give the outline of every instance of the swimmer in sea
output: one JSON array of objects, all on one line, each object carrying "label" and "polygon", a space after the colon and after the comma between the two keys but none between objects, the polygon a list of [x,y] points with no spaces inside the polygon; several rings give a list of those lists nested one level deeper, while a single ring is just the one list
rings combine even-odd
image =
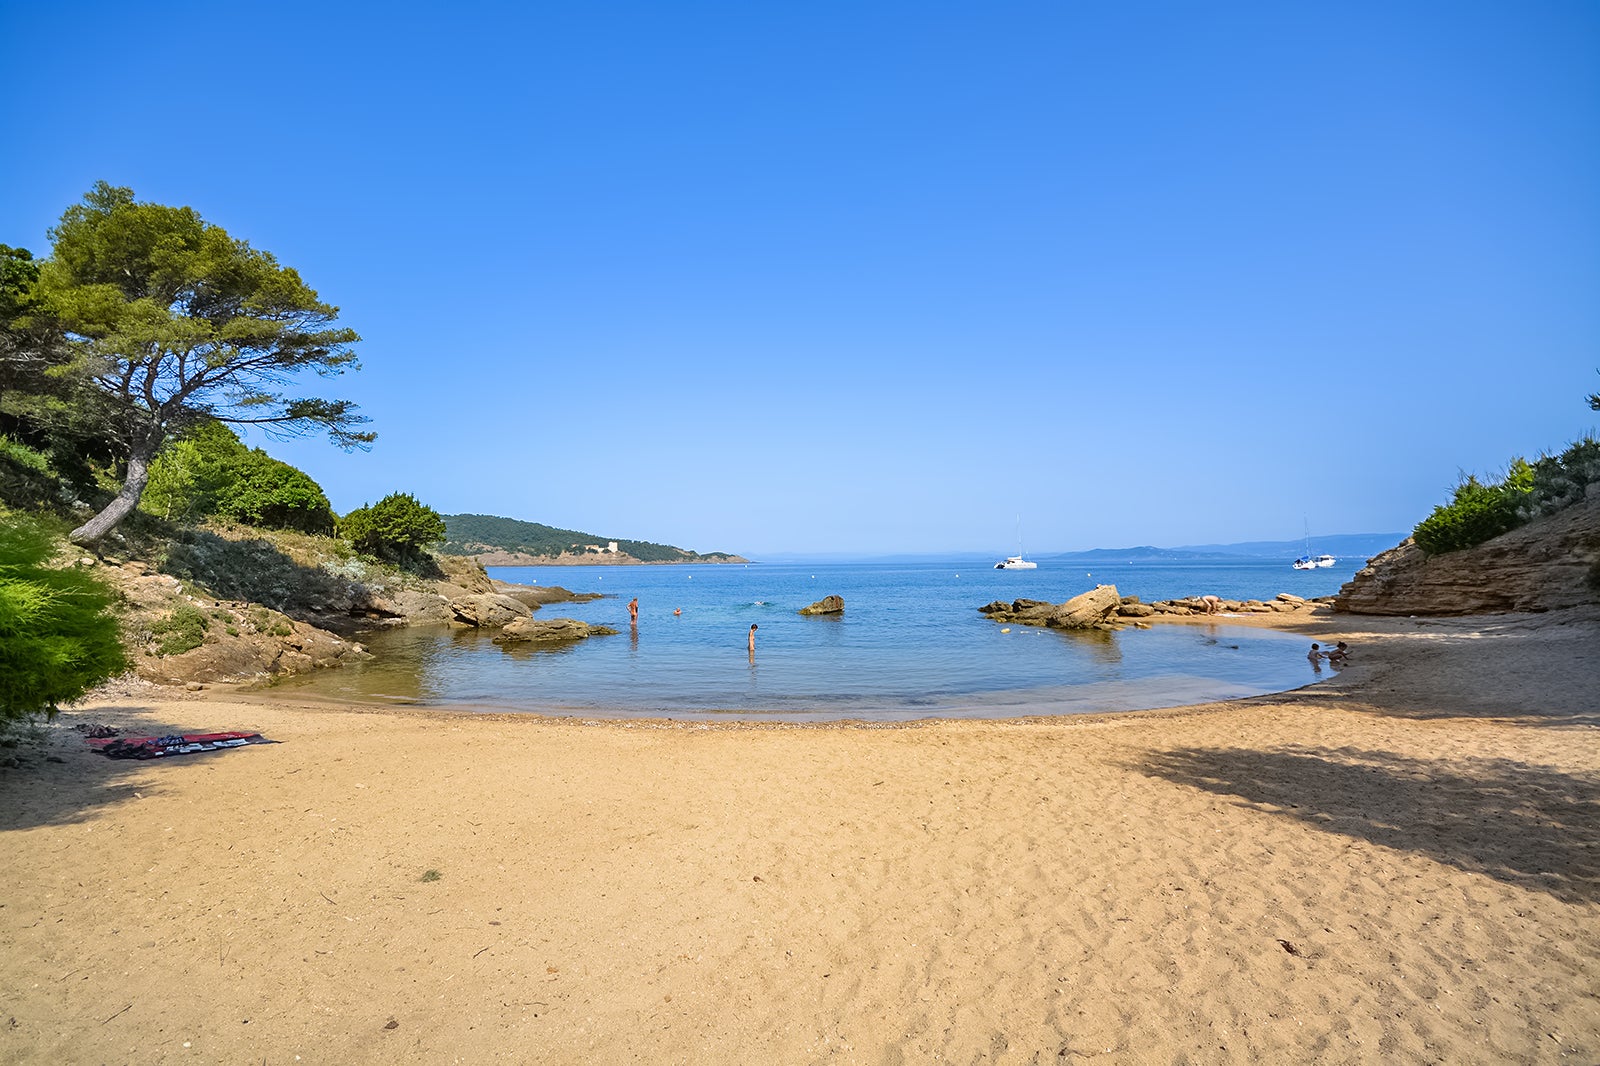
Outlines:
[{"label": "swimmer in sea", "polygon": [[754,659],[755,650],[756,632],[758,625],[753,623],[750,627],[748,638],[748,649],[750,657]]}]

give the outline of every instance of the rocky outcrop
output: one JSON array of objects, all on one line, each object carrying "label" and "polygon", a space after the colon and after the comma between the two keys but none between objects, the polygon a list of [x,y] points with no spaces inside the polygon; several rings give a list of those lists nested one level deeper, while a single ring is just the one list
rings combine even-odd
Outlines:
[{"label": "rocky outcrop", "polygon": [[450,601],[450,612],[455,621],[474,627],[502,627],[514,621],[531,616],[531,609],[519,600],[510,596],[489,592],[461,596]]},{"label": "rocky outcrop", "polygon": [[593,625],[572,619],[537,620],[530,616],[516,619],[503,627],[493,639],[495,644],[540,643],[555,643],[575,641],[598,635],[614,635],[619,631],[603,625]]},{"label": "rocky outcrop", "polygon": [[1600,488],[1592,484],[1586,499],[1551,516],[1540,518],[1476,547],[1434,556],[1426,555],[1411,539],[1377,556],[1342,587],[1334,602],[1335,610],[1357,614],[1390,615],[1455,615],[1507,612],[1541,612],[1600,603]]},{"label": "rocky outcrop", "polygon": [[1095,627],[1107,622],[1121,607],[1121,597],[1114,585],[1099,585],[1094,589],[1070,599],[1053,611],[1046,624],[1052,628],[1071,629],[1085,629]]},{"label": "rocky outcrop", "polygon": [[844,610],[844,601],[837,595],[830,595],[806,607],[799,609],[798,613],[802,615],[842,614]]},{"label": "rocky outcrop", "polygon": [[1123,603],[1114,585],[1100,585],[1059,605],[1040,600],[1018,599],[1009,604],[998,600],[978,610],[996,621],[1064,629],[1109,628],[1112,620]]},{"label": "rocky outcrop", "polygon": [[178,593],[163,603],[147,599],[144,604],[155,617],[169,617],[174,610],[185,610],[202,619],[197,646],[176,654],[162,654],[161,641],[144,626],[129,619],[129,648],[136,673],[145,680],[168,685],[247,681],[295,674],[372,659],[363,645],[253,604],[198,600]]},{"label": "rocky outcrop", "polygon": [[1322,608],[1333,601],[1331,596],[1310,600],[1288,593],[1281,593],[1273,601],[1249,600],[1217,600],[1214,612],[1208,612],[1206,601],[1199,596],[1143,603],[1135,596],[1118,597],[1115,586],[1103,585],[1059,605],[1040,600],[1020,599],[1010,602],[996,601],[978,609],[996,621],[1024,625],[1066,629],[1085,628],[1112,630],[1128,625],[1148,629],[1148,619],[1204,616],[1210,613],[1221,615],[1287,613]]}]

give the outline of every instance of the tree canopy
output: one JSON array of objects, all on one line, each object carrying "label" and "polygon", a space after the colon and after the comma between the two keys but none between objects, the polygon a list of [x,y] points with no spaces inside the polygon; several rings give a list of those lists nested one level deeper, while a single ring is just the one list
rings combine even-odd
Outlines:
[{"label": "tree canopy", "polygon": [[128,460],[121,492],[103,511],[70,534],[75,543],[95,544],[139,503],[153,458],[174,434],[206,417],[287,437],[325,430],[334,444],[346,448],[368,447],[375,435],[359,428],[367,421],[350,401],[301,395],[288,388],[303,370],[330,377],[360,367],[352,348],[359,335],[337,324],[338,308],[323,302],[293,269],[203,219],[194,209],[136,202],[133,191],[99,182],[52,230],[52,256],[42,264],[35,289],[37,302],[61,329],[75,370],[107,400],[107,428]]},{"label": "tree canopy", "polygon": [[339,532],[356,549],[381,558],[404,564],[418,562],[429,546],[445,539],[446,525],[438,513],[409,494],[392,493],[376,503],[359,508],[345,516],[339,523]]},{"label": "tree canopy", "polygon": [[213,515],[252,525],[320,534],[333,534],[336,519],[321,487],[306,473],[243,443],[228,427],[211,419],[191,429],[164,449],[150,464],[149,479],[139,509],[166,519],[179,520]]}]

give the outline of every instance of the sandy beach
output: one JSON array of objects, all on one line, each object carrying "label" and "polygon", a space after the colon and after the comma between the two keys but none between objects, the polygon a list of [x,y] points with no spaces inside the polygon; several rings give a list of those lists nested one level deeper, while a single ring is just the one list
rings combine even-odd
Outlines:
[{"label": "sandy beach", "polygon": [[[602,722],[334,706],[226,691],[133,690],[64,712],[21,766],[0,771],[0,1061],[26,1063],[858,1062],[863,1063],[1598,1062],[1600,1047],[1600,616],[1566,613],[1440,620],[1319,617],[1297,624],[1308,639],[1347,639],[1356,649],[1351,666],[1304,690],[1216,705],[1120,715],[879,727]],[[140,763],[92,755],[74,725],[94,721],[141,733],[260,729],[274,744]]]}]

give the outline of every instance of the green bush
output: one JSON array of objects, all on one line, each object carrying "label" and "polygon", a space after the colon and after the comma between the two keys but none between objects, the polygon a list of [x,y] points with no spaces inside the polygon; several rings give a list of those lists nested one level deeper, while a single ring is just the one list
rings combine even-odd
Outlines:
[{"label": "green bush", "polygon": [[22,443],[0,434],[0,458],[14,465],[38,474],[51,474],[49,457],[43,453]]},{"label": "green bush", "polygon": [[140,504],[142,510],[173,520],[214,516],[255,526],[331,535],[336,525],[331,505],[319,485],[301,470],[244,445],[230,429],[215,421],[201,424],[164,450],[151,465],[150,478]]},{"label": "green bush", "polygon": [[59,704],[78,698],[95,685],[126,670],[127,665],[115,618],[108,612],[114,596],[106,586],[87,573],[45,567],[60,540],[41,524],[10,515],[0,517],[0,718],[13,719],[40,713],[55,714]]},{"label": "green bush", "polygon": [[1543,456],[1532,464],[1532,485],[1522,509],[1526,518],[1555,513],[1584,499],[1589,485],[1600,483],[1600,441],[1586,436],[1573,444],[1559,456]]},{"label": "green bush", "polygon": [[216,492],[215,514],[250,525],[318,534],[333,534],[336,520],[330,503],[318,484],[305,473],[258,450],[252,450],[229,464],[225,471],[231,476]]},{"label": "green bush", "polygon": [[344,517],[339,524],[339,533],[359,551],[387,560],[398,562],[414,562],[423,556],[428,547],[443,540],[446,532],[445,523],[438,513],[409,494],[393,493],[374,504],[357,509]]},{"label": "green bush", "polygon": [[162,657],[179,654],[200,647],[204,642],[204,635],[209,626],[208,619],[201,611],[189,604],[178,604],[166,617],[151,624],[150,628],[151,634],[161,639],[157,651]]},{"label": "green bush", "polygon": [[1526,483],[1531,482],[1531,472],[1525,462],[1517,460],[1510,475],[1504,483],[1484,485],[1471,475],[1455,489],[1451,504],[1436,507],[1431,515],[1415,527],[1413,536],[1417,545],[1430,555],[1465,549],[1485,542],[1523,524],[1519,510],[1527,495]]}]

